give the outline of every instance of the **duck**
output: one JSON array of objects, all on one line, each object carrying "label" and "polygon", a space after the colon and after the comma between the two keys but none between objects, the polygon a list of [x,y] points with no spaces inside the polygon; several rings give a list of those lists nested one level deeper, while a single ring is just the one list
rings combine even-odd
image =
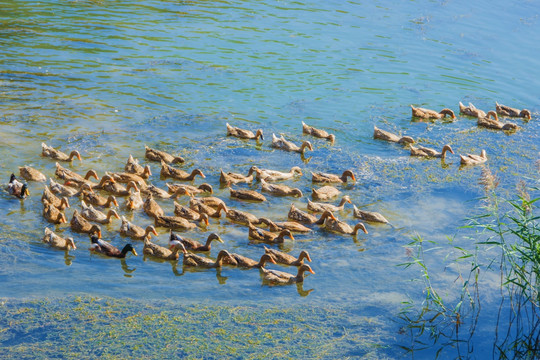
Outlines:
[{"label": "duck", "polygon": [[67,221],[64,213],[49,202],[45,201],[44,203],[43,201],[43,211],[42,213],[44,218],[49,222],[55,224],[60,224],[67,223]]},{"label": "duck", "polygon": [[352,204],[352,203],[349,196],[345,195],[340,202],[338,206],[331,204],[313,202],[308,199],[308,202],[307,209],[313,212],[321,212],[328,211],[335,212],[344,210],[344,207],[346,203]]},{"label": "duck", "polygon": [[80,153],[76,150],[74,150],[68,155],[63,152],[45,144],[46,143],[41,143],[42,149],[42,156],[52,158],[60,161],[64,161],[71,162],[76,157],[79,161],[83,161],[82,160]]},{"label": "duck", "polygon": [[251,269],[252,268],[262,268],[268,263],[276,264],[275,260],[273,259],[271,255],[266,253],[262,255],[259,261],[254,260],[245,256],[235,253],[230,253],[230,256],[235,260],[235,264],[229,264],[227,258],[223,259],[225,264],[234,265],[238,267]]},{"label": "duck", "polygon": [[286,229],[282,230],[278,233],[275,233],[263,230],[254,226],[250,223],[248,223],[249,231],[249,238],[259,241],[270,243],[280,243],[278,244],[284,243],[285,239],[284,239],[286,235],[294,242],[294,237],[290,230]]},{"label": "duck", "polygon": [[111,223],[111,218],[114,217],[120,220],[119,216],[115,209],[110,209],[107,214],[95,209],[92,205],[88,205],[81,199],[81,216],[90,221],[97,222],[101,224],[107,224]]},{"label": "duck", "polygon": [[183,195],[192,195],[183,188],[179,188],[175,193],[170,193],[154,185],[149,185],[145,188],[140,190],[141,194],[141,195],[146,197],[150,196],[163,199],[176,198]]},{"label": "duck", "polygon": [[312,198],[315,200],[328,200],[337,196],[342,192],[338,190],[338,189],[332,186],[328,185],[321,187],[318,189],[312,188]]},{"label": "duck", "polygon": [[485,163],[487,160],[487,154],[485,150],[481,150],[481,154],[479,155],[470,154],[464,155],[460,155],[460,163],[463,165],[475,165]]},{"label": "duck", "polygon": [[125,172],[106,172],[106,174],[110,176],[117,182],[122,183],[126,183],[126,184],[132,181],[139,187],[144,189],[147,185],[146,180],[140,176],[136,174]]},{"label": "duck", "polygon": [[207,268],[221,268],[224,262],[224,259],[227,258],[229,264],[236,265],[236,260],[231,257],[230,253],[226,250],[221,250],[218,255],[215,261],[208,258],[197,255],[192,253],[188,253],[184,247],[183,251],[184,255],[183,264],[187,266]]},{"label": "duck", "polygon": [[255,224],[259,224],[259,218],[252,214],[247,212],[228,208],[227,212],[226,213],[226,217],[233,222],[248,226],[249,223]]},{"label": "duck", "polygon": [[[520,127],[514,123],[504,123],[499,121],[497,113],[493,111],[489,111],[485,117],[478,117],[477,121],[477,125],[479,126],[497,130],[501,130],[508,131],[516,130]],[[493,119],[490,118],[492,115]]]},{"label": "duck", "polygon": [[207,252],[211,250],[211,245],[212,241],[216,241],[222,243],[224,243],[217,233],[211,233],[207,238],[205,245],[195,240],[179,236],[180,235],[176,234],[171,230],[169,244],[170,247],[176,243],[174,242],[181,242],[185,248],[192,251],[203,252]]},{"label": "duck", "polygon": [[227,131],[227,135],[243,139],[253,139],[257,141],[259,140],[259,138],[264,141],[263,131],[260,129],[256,130],[256,133],[251,132],[253,131],[242,129],[237,127],[233,127],[227,123],[226,122]]},{"label": "duck", "polygon": [[231,173],[233,172],[224,173],[223,170],[220,170],[220,184],[224,185],[240,183],[250,183],[252,182],[254,178],[253,174],[255,171],[256,167],[252,166],[249,170],[247,175],[243,175],[238,173]]},{"label": "duck", "polygon": [[149,165],[143,166],[139,165],[138,160],[135,159],[130,155],[126,164],[124,168],[125,172],[135,174],[143,178],[144,179],[148,179],[152,174]]},{"label": "duck", "polygon": [[275,170],[265,169],[259,169],[255,166],[256,176],[258,180],[263,179],[268,182],[273,182],[277,181],[290,179],[296,176],[302,176],[303,174],[301,170],[298,166],[293,166],[289,172],[283,172]]},{"label": "duck", "polygon": [[164,162],[168,164],[171,163],[175,164],[176,163],[184,163],[185,161],[182,157],[178,156],[176,157],[172,155],[162,151],[155,149],[150,148],[147,146],[145,146],[145,157],[150,160],[153,161],[160,162]]},{"label": "duck", "polygon": [[11,174],[9,184],[8,182],[7,190],[9,194],[19,198],[23,199],[30,195],[27,185],[19,181],[14,174]]},{"label": "duck", "polygon": [[52,178],[49,178],[49,187],[52,193],[58,195],[63,196],[68,198],[77,194],[79,194],[79,190],[78,189],[63,185],[54,181]]},{"label": "duck", "polygon": [[451,117],[453,119],[457,118],[456,117],[454,113],[451,109],[444,108],[439,112],[432,110],[419,107],[414,107],[413,105],[409,105],[411,106],[412,114],[413,117],[417,117],[427,119],[439,119],[444,117],[447,116]]},{"label": "duck", "polygon": [[384,216],[377,212],[371,212],[358,209],[354,204],[353,206],[353,215],[358,218],[366,221],[371,222],[384,223],[384,224],[388,223],[388,221]]},{"label": "duck", "polygon": [[70,207],[69,202],[67,197],[58,198],[58,197],[51,192],[48,186],[45,186],[41,199],[43,203],[48,202],[57,208],[62,211]]},{"label": "duck", "polygon": [[318,172],[311,172],[312,176],[312,182],[317,183],[346,183],[349,177],[352,181],[356,181],[354,173],[350,170],[345,170],[341,176],[333,174]]},{"label": "duck", "polygon": [[206,177],[200,169],[195,169],[190,173],[187,172],[180,169],[175,168],[162,161],[161,164],[162,166],[160,174],[161,178],[171,178],[182,181],[192,181],[198,175],[204,178]]},{"label": "duck", "polygon": [[267,201],[266,197],[258,192],[253,190],[241,189],[236,189],[229,188],[230,192],[230,196],[237,199],[242,200],[254,201],[261,202]]},{"label": "duck", "polygon": [[529,110],[525,109],[521,110],[500,104],[496,102],[496,113],[502,116],[513,117],[520,117],[529,120],[531,119],[531,113]]},{"label": "duck", "polygon": [[312,274],[316,274],[315,273],[308,264],[302,264],[298,269],[297,275],[290,274],[285,272],[273,270],[268,270],[264,268],[260,269],[263,275],[263,282],[275,285],[284,285],[289,284],[302,283],[304,280],[305,273],[308,272]]},{"label": "duck", "polygon": [[283,135],[279,138],[272,133],[272,142],[271,147],[287,151],[293,152],[297,152],[303,154],[306,149],[313,151],[313,147],[309,141],[304,141],[300,147],[284,138]]},{"label": "duck", "polygon": [[471,103],[470,102],[468,107],[464,106],[465,105],[460,102],[459,103],[460,113],[462,113],[469,116],[478,117],[485,117],[486,113],[482,110],[478,109]]},{"label": "duck", "polygon": [[280,185],[267,183],[264,179],[261,179],[262,191],[270,193],[276,196],[293,196],[302,197],[303,195],[301,190],[297,188],[293,188],[285,185]]},{"label": "duck", "polygon": [[137,186],[135,182],[131,181],[128,183],[126,187],[125,187],[114,181],[107,180],[103,186],[103,190],[111,194],[119,197],[123,197],[128,196],[132,193],[129,191],[133,188],[135,192],[136,192],[140,191],[138,186]]},{"label": "duck", "polygon": [[[154,218],[156,227],[163,227],[175,230],[185,230],[196,229],[197,225],[181,217],[173,216],[158,216]],[[199,221],[207,226],[209,225],[208,217],[206,214],[202,214]]]},{"label": "duck", "polygon": [[410,146],[410,151],[411,156],[427,157],[431,157],[445,159],[446,157],[446,153],[449,152],[453,154],[454,154],[454,152],[451,147],[451,146],[447,144],[448,145],[444,145],[441,152],[439,152],[433,149],[421,146],[416,147],[412,146]]},{"label": "duck", "polygon": [[202,197],[196,198],[198,197],[193,197],[190,201],[190,208],[192,203],[194,203],[199,202],[211,207],[216,208],[221,204],[224,206],[226,206],[225,202],[221,199],[217,197],[210,196],[208,197]]},{"label": "duck", "polygon": [[331,142],[333,144],[335,141],[335,135],[333,134],[329,134],[327,131],[315,128],[306,124],[302,121],[302,125],[303,131],[304,134],[308,134],[318,138],[322,138],[327,140]]},{"label": "duck", "polygon": [[108,195],[108,197],[102,196],[90,189],[89,190],[83,189],[81,193],[82,200],[91,205],[96,206],[107,208],[114,206],[118,206],[117,198],[113,195]]},{"label": "duck", "polygon": [[216,218],[220,218],[221,217],[221,213],[222,209],[226,214],[228,210],[228,208],[223,204],[219,204],[217,208],[215,209],[201,202],[190,202],[190,210],[194,211],[200,214],[204,213],[210,217]]},{"label": "duck", "polygon": [[276,263],[285,265],[294,266],[300,266],[304,264],[304,259],[310,262],[312,261],[308,252],[304,250],[302,250],[297,258],[289,254],[273,249],[268,248],[265,246],[264,248],[266,253],[272,256]]},{"label": "duck", "polygon": [[143,209],[145,213],[149,216],[153,218],[156,218],[161,217],[165,215],[163,210],[159,205],[153,198],[150,194],[146,199],[143,205]]},{"label": "duck", "polygon": [[44,236],[42,240],[43,242],[48,244],[52,247],[62,250],[66,250],[67,251],[71,249],[76,250],[77,248],[72,237],[64,238],[56,234],[48,228],[44,228]]},{"label": "duck", "polygon": [[279,222],[275,222],[267,218],[259,218],[260,224],[264,224],[268,226],[270,231],[275,232],[279,232],[285,229],[287,229],[292,232],[307,233],[312,231],[311,229],[297,222],[293,221]]},{"label": "duck", "polygon": [[292,203],[288,214],[288,218],[292,220],[297,221],[301,223],[313,224],[322,225],[327,217],[334,215],[328,211],[324,211],[319,219],[314,216],[296,208]]},{"label": "duck", "polygon": [[75,209],[73,216],[70,222],[71,229],[76,232],[80,233],[97,234],[98,237],[101,238],[101,229],[98,225],[92,224],[87,220],[79,214],[78,210]]},{"label": "duck", "polygon": [[366,235],[368,232],[364,224],[362,223],[358,223],[353,227],[344,222],[337,219],[332,214],[325,219],[325,221],[322,227],[329,231],[349,235],[356,236],[358,230],[362,230]]},{"label": "duck", "polygon": [[21,166],[23,167],[19,167],[19,172],[21,177],[26,180],[28,181],[45,182],[47,179],[45,175],[36,169],[33,168],[29,166]]},{"label": "duck", "polygon": [[[201,213],[195,210],[188,207],[186,207],[174,201],[174,214],[179,217],[181,217],[187,220],[189,220],[196,221],[201,219]],[[212,212],[216,211],[211,208]]]},{"label": "duck", "polygon": [[129,237],[134,240],[143,240],[147,237],[151,237],[151,233],[158,237],[158,233],[153,225],[148,225],[145,229],[128,221],[125,216],[122,216],[121,219],[122,222],[120,228],[120,235]]},{"label": "duck", "polygon": [[211,194],[213,193],[213,189],[211,185],[207,183],[204,183],[196,187],[191,185],[185,184],[177,184],[165,183],[168,188],[168,194],[176,193],[188,195],[190,196],[196,194],[206,193]]},{"label": "duck", "polygon": [[384,130],[380,129],[375,126],[374,127],[374,133],[373,138],[376,139],[392,142],[394,142],[402,145],[406,145],[410,144],[415,143],[415,141],[412,137],[408,136],[406,136],[400,137],[394,134]]},{"label": "duck", "polygon": [[182,246],[179,244],[175,244],[168,248],[155,244],[150,241],[150,236],[144,238],[143,254],[154,257],[164,260],[170,260],[174,261],[179,259],[179,251],[182,250]]},{"label": "duck", "polygon": [[133,256],[138,256],[136,251],[131,244],[126,244],[121,251],[118,248],[94,235],[92,235],[91,240],[92,244],[89,250],[95,252],[111,257],[121,258],[125,258],[128,252],[132,252]]},{"label": "duck", "polygon": [[62,166],[56,161],[56,166],[55,175],[59,178],[65,180],[70,180],[79,184],[79,186],[85,183],[89,183],[91,186],[96,184],[88,180],[92,177],[99,181],[99,178],[96,171],[92,169],[88,170],[84,177],[77,173],[66,168]]}]

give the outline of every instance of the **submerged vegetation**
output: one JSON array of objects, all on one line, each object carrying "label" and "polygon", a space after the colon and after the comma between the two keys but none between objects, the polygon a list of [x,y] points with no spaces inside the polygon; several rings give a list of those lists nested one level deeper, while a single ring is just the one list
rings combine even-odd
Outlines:
[{"label": "submerged vegetation", "polygon": [[[498,179],[487,168],[482,171],[480,183],[486,191],[483,214],[470,218],[467,225],[463,227],[465,231],[471,230],[473,234],[464,238],[474,245],[472,250],[456,244],[456,238],[447,238],[451,249],[445,260],[445,270],[453,275],[455,287],[449,289],[435,278],[433,269],[428,263],[426,253],[438,251],[440,245],[416,235],[408,246],[411,260],[401,265],[408,267],[418,267],[421,271],[425,297],[420,306],[412,301],[406,302],[399,316],[405,325],[402,331],[408,331],[412,340],[411,345],[402,347],[408,352],[415,353],[434,348],[438,357],[468,358],[475,350],[473,344],[491,344],[493,358],[506,359],[537,359],[540,355],[540,315],[539,311],[540,247],[540,233],[536,203],[540,197],[531,197],[531,193],[538,195],[538,188],[528,188],[523,180],[518,184],[516,194],[512,200],[505,200],[496,192]],[[487,302],[488,306],[481,306]]]}]

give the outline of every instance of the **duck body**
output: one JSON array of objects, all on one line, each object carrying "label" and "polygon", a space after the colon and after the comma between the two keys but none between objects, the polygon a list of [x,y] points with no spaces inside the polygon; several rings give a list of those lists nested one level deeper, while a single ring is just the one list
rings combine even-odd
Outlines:
[{"label": "duck body", "polygon": [[110,209],[107,214],[95,209],[92,205],[88,205],[81,199],[81,208],[82,206],[81,216],[90,221],[97,222],[101,224],[109,224],[113,216],[118,219],[121,219],[115,209]]},{"label": "duck body", "polygon": [[136,174],[125,172],[106,172],[106,174],[110,176],[117,182],[122,183],[126,183],[126,184],[132,181],[139,187],[143,188],[147,186],[145,179],[140,176]]},{"label": "duck body", "polygon": [[161,217],[165,215],[163,210],[159,205],[153,198],[152,196],[148,196],[143,205],[143,209],[145,213],[149,216],[153,218]]},{"label": "duck body", "polygon": [[273,249],[267,248],[265,245],[265,253],[269,254],[272,256],[276,263],[285,265],[294,266],[300,266],[304,264],[304,259],[311,262],[311,259],[308,252],[303,250],[299,254],[298,258],[286,253]]},{"label": "duck body", "polygon": [[229,252],[225,250],[221,250],[218,255],[215,261],[208,258],[204,257],[191,253],[189,253],[184,248],[184,257],[183,264],[187,266],[206,268],[221,268],[223,264],[223,260],[228,257],[228,263],[233,265],[237,262],[231,256]]},{"label": "duck body", "polygon": [[[155,220],[155,226],[163,227],[168,228],[174,230],[185,230],[196,229],[197,225],[181,217],[173,216],[159,216],[154,218]],[[208,218],[204,213],[199,220],[208,225]]]},{"label": "duck body", "polygon": [[449,152],[453,154],[455,154],[450,146],[451,145],[444,145],[441,152],[439,152],[433,149],[421,146],[416,147],[412,146],[410,146],[410,151],[411,156],[426,157],[431,157],[445,159],[446,157],[446,153]]},{"label": "duck body", "polygon": [[150,148],[147,146],[145,146],[145,157],[150,160],[153,161],[162,162],[162,161],[168,164],[173,163],[184,163],[185,161],[182,157],[178,157],[172,156],[172,155],[162,151],[155,149]]},{"label": "duck body", "polygon": [[342,198],[342,199],[339,205],[337,207],[336,205],[323,203],[313,202],[308,199],[308,202],[307,209],[314,212],[320,212],[329,211],[334,212],[343,210],[346,203],[352,204],[350,199],[347,195]]},{"label": "duck body", "polygon": [[498,130],[511,131],[516,130],[520,127],[513,123],[504,123],[499,121],[497,113],[493,111],[489,111],[487,115],[483,117],[478,117],[477,121],[477,125],[483,127],[491,129]]},{"label": "duck body", "polygon": [[62,211],[70,207],[67,197],[58,198],[58,197],[51,192],[48,186],[45,186],[42,197],[41,199],[43,203],[47,202],[51,204],[57,208]]},{"label": "duck body", "polygon": [[400,137],[394,134],[384,130],[380,129],[375,126],[374,127],[374,136],[373,134],[374,139],[377,139],[392,142],[398,143],[404,145],[410,144],[415,142],[413,138],[409,136]]},{"label": "duck body", "polygon": [[279,138],[274,135],[276,134],[272,134],[272,138],[273,136],[271,147],[291,152],[297,152],[303,154],[306,148],[312,151],[313,151],[313,147],[309,141],[304,141],[300,147],[299,147],[295,144],[289,141],[288,141],[282,136]]},{"label": "duck body", "polygon": [[71,187],[68,187],[56,182],[51,178],[49,178],[49,187],[52,193],[58,195],[66,197],[70,197],[75,195],[79,193],[79,190]]},{"label": "duck body", "polygon": [[333,198],[337,196],[342,192],[338,190],[338,189],[334,187],[329,185],[324,185],[326,186],[321,187],[318,189],[313,188],[312,191],[312,198],[315,200],[328,200]]},{"label": "duck body", "polygon": [[302,197],[303,195],[301,190],[297,188],[293,188],[285,185],[279,185],[267,183],[264,179],[261,179],[262,188],[261,188],[263,192],[267,192],[273,194],[271,195],[280,196],[295,196]]},{"label": "duck body", "polygon": [[226,214],[228,210],[228,208],[223,204],[219,204],[217,208],[215,209],[209,206],[208,206],[201,202],[191,202],[190,200],[190,209],[200,214],[205,214],[209,216],[210,217],[216,218],[220,218],[221,217],[221,213],[222,209]]},{"label": "duck body", "polygon": [[479,117],[485,117],[486,113],[485,112],[481,110],[476,108],[472,103],[469,103],[469,106],[466,106],[460,102],[459,103],[460,113],[462,113],[468,116]]},{"label": "duck body", "polygon": [[308,134],[318,138],[322,138],[327,140],[334,144],[335,140],[335,135],[331,134],[324,130],[315,128],[306,124],[302,121],[302,125],[303,131],[304,134]]},{"label": "duck body", "polygon": [[221,199],[217,197],[209,196],[211,197],[204,197],[192,198],[190,201],[190,207],[192,202],[199,202],[203,204],[211,207],[216,208],[221,204],[221,205],[226,207],[226,206],[225,202]]},{"label": "duck body", "polygon": [[242,255],[234,253],[230,253],[231,257],[234,259],[236,264],[229,264],[228,260],[226,257],[223,262],[230,265],[234,265],[238,267],[245,268],[263,268],[266,264],[268,262],[276,264],[275,260],[273,259],[271,255],[266,253],[262,255],[259,261],[257,261]]},{"label": "duck body", "polygon": [[99,238],[101,238],[101,230],[99,226],[91,223],[79,214],[79,213],[76,209],[70,222],[71,229],[76,232],[81,233],[96,234],[97,232]]},{"label": "duck body", "polygon": [[258,141],[259,139],[264,140],[263,133],[264,132],[260,129],[256,130],[255,134],[252,131],[243,129],[237,127],[233,127],[227,123],[226,122],[227,131],[227,135],[243,139],[253,139]]},{"label": "duck body", "polygon": [[147,237],[152,236],[149,234],[154,234],[155,236],[159,236],[155,229],[152,225],[147,226],[145,229],[128,221],[123,215],[121,218],[122,222],[120,228],[120,235],[130,237],[131,239],[138,240],[143,240]]},{"label": "duck body", "polygon": [[292,232],[305,233],[312,232],[312,230],[296,221],[274,222],[266,218],[259,218],[260,222],[268,225],[271,232],[279,232],[285,229],[287,229]]},{"label": "duck body", "polygon": [[228,210],[226,213],[226,217],[230,220],[237,223],[248,226],[247,225],[250,223],[254,224],[258,224],[259,222],[259,218],[254,215],[247,212],[242,211],[228,208]]},{"label": "duck body", "polygon": [[43,202],[43,217],[49,222],[54,224],[58,224],[67,223],[66,217],[65,216],[63,212],[50,203],[48,202]]},{"label": "duck body", "polygon": [[187,220],[191,220],[193,221],[200,220],[202,215],[198,212],[194,210],[184,206],[180,204],[175,201],[174,204],[175,208],[174,209],[174,214],[179,217],[181,217]]},{"label": "duck body", "polygon": [[179,259],[179,251],[183,249],[177,244],[171,246],[171,249],[155,244],[150,241],[150,237],[147,237],[144,239],[143,254],[154,257],[164,260],[174,261]]},{"label": "duck body", "polygon": [[113,195],[120,197],[128,196],[131,194],[130,189],[134,189],[136,193],[138,190],[139,192],[139,189],[136,184],[135,182],[131,181],[128,183],[126,187],[123,186],[115,181],[114,182],[110,181],[108,181],[103,185],[103,190]]},{"label": "duck body", "polygon": [[231,197],[234,198],[241,200],[244,200],[260,202],[267,201],[267,199],[261,194],[256,191],[252,190],[242,189],[233,189],[229,188]]},{"label": "duck body", "polygon": [[59,178],[67,181],[71,181],[77,183],[79,187],[84,183],[87,183],[92,186],[97,185],[89,180],[92,176],[93,177],[98,180],[99,178],[95,170],[89,170],[84,177],[77,173],[66,168],[62,166],[57,162],[56,165],[55,175]]},{"label": "duck body", "polygon": [[92,191],[81,191],[82,199],[85,203],[95,206],[99,206],[102,207],[109,208],[114,205],[114,206],[118,206],[117,198],[113,195],[109,195],[108,197],[104,197]]},{"label": "duck body", "polygon": [[225,185],[240,183],[250,183],[252,182],[254,178],[253,174],[255,171],[255,167],[251,167],[247,175],[243,175],[238,173],[231,173],[233,172],[224,173],[221,169],[220,174],[220,184]]},{"label": "duck body", "polygon": [[439,119],[444,117],[447,116],[451,117],[453,119],[457,118],[456,117],[453,111],[447,108],[443,109],[439,112],[432,110],[419,107],[414,107],[413,105],[409,105],[411,106],[412,114],[413,117],[417,117],[425,119]]},{"label": "duck body", "polygon": [[30,195],[27,185],[17,180],[15,175],[11,173],[9,184],[8,182],[7,190],[9,194],[21,199],[23,199]]},{"label": "duck body", "polygon": [[125,258],[128,252],[132,252],[134,256],[138,255],[136,251],[131,244],[126,244],[121,251],[116,247],[109,243],[101,239],[97,236],[92,235],[91,240],[92,244],[89,250],[95,252],[102,254],[106,256],[120,258]]},{"label": "duck body", "polygon": [[82,161],[81,157],[78,151],[74,150],[68,155],[59,150],[53,148],[53,147],[49,146],[44,143],[42,143],[42,156],[47,157],[61,161],[65,161],[69,162],[76,158],[80,161]]},{"label": "duck body", "polygon": [[285,285],[289,284],[300,283],[304,281],[304,276],[305,272],[315,273],[308,264],[303,264],[298,268],[298,272],[296,276],[288,273],[274,270],[269,270],[261,267],[261,271],[263,275],[263,282],[275,285]]},{"label": "duck body", "polygon": [[365,211],[358,209],[354,204],[353,206],[353,215],[358,218],[369,222],[386,223],[384,224],[388,223],[388,221],[384,216],[377,212],[373,212]]},{"label": "duck body", "polygon": [[482,150],[480,155],[469,154],[465,155],[460,155],[460,163],[463,165],[475,165],[485,163],[487,160],[487,154],[485,150]]},{"label": "duck body", "polygon": [[195,176],[200,175],[203,179],[205,176],[200,169],[195,169],[190,173],[184,171],[180,169],[177,169],[171,166],[164,162],[161,163],[162,166],[160,174],[162,178],[171,178],[182,181],[190,181],[194,180]]},{"label": "duck body", "polygon": [[323,226],[325,229],[329,231],[347,235],[351,235],[356,236],[358,230],[362,230],[366,235],[368,232],[364,225],[361,223],[356,224],[354,228],[344,222],[339,220],[333,216],[325,219]]},{"label": "duck body", "polygon": [[45,234],[42,240],[43,242],[48,244],[52,247],[62,250],[68,250],[72,249],[75,250],[76,248],[73,238],[69,237],[70,238],[63,238],[55,233],[51,230],[49,228],[45,228],[44,232]]},{"label": "duck body", "polygon": [[195,240],[179,236],[178,234],[174,234],[171,230],[169,245],[170,246],[174,245],[174,242],[177,241],[182,243],[185,249],[193,251],[202,252],[206,252],[211,250],[211,245],[212,241],[217,241],[223,244],[223,240],[215,233],[211,233],[206,240],[205,245]]},{"label": "duck body", "polygon": [[45,175],[39,171],[29,166],[22,166],[24,167],[19,167],[20,176],[24,179],[28,181],[45,182],[47,179]]},{"label": "duck body", "polygon": [[171,194],[175,193],[182,194],[191,195],[203,193],[207,193],[212,194],[214,190],[210,184],[204,183],[196,187],[191,185],[185,184],[174,184],[166,183],[168,189],[168,193]]},{"label": "duck body", "polygon": [[289,236],[294,242],[294,238],[290,230],[286,229],[282,230],[278,234],[263,230],[254,226],[250,223],[248,224],[249,230],[249,237],[255,240],[270,243],[284,243],[284,236]]},{"label": "duck body", "polygon": [[317,183],[346,183],[349,177],[354,181],[356,181],[354,174],[351,170],[345,170],[341,176],[333,174],[318,172],[312,172],[312,182]]},{"label": "duck body", "polygon": [[531,118],[531,113],[529,110],[525,109],[521,110],[507,106],[496,103],[496,113],[502,116],[513,117],[519,117],[530,120]]},{"label": "duck body", "polygon": [[302,176],[302,170],[297,166],[293,166],[289,172],[283,172],[275,170],[265,169],[260,169],[256,168],[256,176],[258,179],[262,179],[268,182],[273,182],[277,181],[290,179],[298,175]]}]

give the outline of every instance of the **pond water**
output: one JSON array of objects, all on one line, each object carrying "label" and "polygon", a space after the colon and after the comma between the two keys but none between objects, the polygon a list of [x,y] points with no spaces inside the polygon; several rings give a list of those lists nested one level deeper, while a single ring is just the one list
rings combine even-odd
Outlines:
[{"label": "pond water", "polygon": [[[208,182],[229,206],[284,221],[291,203],[304,210],[312,189],[310,170],[337,173],[352,168],[358,181],[339,188],[359,207],[382,213],[392,225],[367,224],[368,233],[354,237],[331,234],[315,227],[314,232],[285,242],[283,249],[296,255],[302,248],[309,251],[316,274],[308,276],[302,286],[264,287],[257,270],[190,271],[178,265],[130,256],[124,261],[89,254],[87,236],[72,233],[68,225],[52,226],[41,217],[41,183],[30,183],[30,197],[22,201],[0,192],[0,263],[1,297],[19,301],[77,295],[135,299],[137,303],[164,300],[185,304],[272,306],[339,307],[374,320],[382,328],[375,357],[400,357],[399,324],[392,322],[407,298],[422,299],[422,288],[409,281],[419,276],[417,269],[395,266],[408,260],[406,245],[415,234],[437,242],[454,235],[467,217],[478,212],[483,189],[478,183],[482,167],[460,167],[458,154],[488,152],[490,170],[498,175],[501,191],[513,193],[518,180],[539,178],[535,163],[539,156],[539,87],[533,76],[540,63],[538,1],[491,2],[487,1],[371,2],[345,1],[310,2],[258,1],[142,1],[130,4],[107,1],[0,1],[1,84],[0,121],[0,174],[5,181],[23,165],[30,165],[54,178],[55,161],[40,156],[42,142],[66,151],[79,150],[84,161],[65,165],[80,173],[94,168],[100,176],[106,171],[121,171],[130,153],[144,164],[144,145],[186,157],[183,169],[201,168],[207,177],[192,183]],[[284,183],[302,189],[302,199],[269,197],[262,205],[231,200],[227,189],[219,187],[219,170],[246,173],[251,165],[281,170],[300,165],[304,176]],[[532,111],[532,121],[514,120],[522,129],[512,134],[477,128],[475,119],[458,115],[455,121],[413,121],[409,104],[440,110],[446,106],[459,113],[459,100],[489,111],[497,102]],[[263,244],[249,242],[246,228],[222,218],[186,235],[199,240],[216,231],[225,241],[213,247],[212,256],[224,248],[257,259],[263,252]],[[400,146],[373,139],[373,126],[414,137],[423,145],[438,148],[450,143],[455,153],[445,160],[413,158]],[[47,225],[62,235],[74,237],[79,249],[66,255],[39,242]],[[304,157],[270,148],[272,132],[297,142],[310,139],[315,149]],[[225,124],[264,131],[265,139],[259,143],[227,137]],[[336,134],[336,144],[302,135],[301,121]],[[119,219],[104,228],[104,238],[120,247],[128,241],[119,235]],[[120,198],[120,212],[139,226],[152,223],[142,211],[126,212]],[[159,179],[159,164],[149,163],[153,173],[150,182],[162,188],[170,180]],[[432,251],[427,263],[440,264],[449,249]],[[452,287],[455,274],[448,268],[437,281]],[[350,224],[356,223],[350,206],[338,216]],[[166,244],[168,231],[160,227],[157,243]],[[75,198],[66,213],[68,220],[80,203]],[[159,201],[168,214],[173,214],[173,202]],[[473,245],[458,237],[461,246]],[[142,243],[134,244],[141,254]],[[250,188],[261,189],[256,181]]]}]

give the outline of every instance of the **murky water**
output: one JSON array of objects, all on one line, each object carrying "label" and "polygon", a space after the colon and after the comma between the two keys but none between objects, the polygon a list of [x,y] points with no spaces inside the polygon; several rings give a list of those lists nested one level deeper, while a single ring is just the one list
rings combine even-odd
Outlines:
[{"label": "murky water", "polygon": [[[357,310],[367,316],[391,319],[406,298],[420,296],[408,280],[418,273],[394,266],[407,260],[405,246],[415,233],[435,241],[456,233],[464,218],[478,211],[482,188],[478,183],[481,167],[460,168],[458,154],[488,151],[490,169],[499,176],[503,191],[513,192],[516,182],[525,177],[537,179],[539,89],[533,75],[538,66],[538,3],[513,1],[505,4],[432,1],[428,3],[346,2],[237,2],[147,1],[131,4],[103,1],[43,2],[1,1],[1,62],[0,173],[5,182],[18,166],[30,165],[54,177],[54,161],[41,157],[41,141],[65,151],[79,149],[84,160],[70,165],[74,171],[121,171],[130,153],[144,163],[144,144],[186,157],[183,169],[201,168],[216,192],[229,206],[284,221],[291,201],[304,210],[311,190],[310,170],[337,173],[352,168],[359,181],[341,188],[357,206],[384,214],[393,226],[367,225],[369,234],[354,238],[330,234],[315,227],[312,234],[295,236],[296,242],[287,241],[283,247],[295,255],[304,248],[310,252],[316,274],[308,277],[302,287],[263,287],[257,270],[192,271],[179,265],[130,256],[124,262],[88,254],[88,237],[75,234],[65,225],[56,227],[56,232],[74,236],[79,248],[68,255],[39,243],[47,222],[41,217],[41,184],[30,183],[31,197],[21,202],[1,192],[0,277],[3,297],[21,299],[61,296],[67,293],[150,300],[163,298],[184,302],[219,304],[301,304],[320,307],[328,303]],[[266,204],[235,202],[219,184],[219,169],[245,173],[251,165],[282,170],[299,165],[305,175],[286,184],[301,188],[306,197],[300,199],[269,197]],[[459,115],[456,121],[412,122],[409,104],[437,109],[449,107],[457,113],[459,100],[489,111],[497,102],[533,111],[532,121],[514,120],[522,129],[512,135],[478,128],[474,119]],[[257,259],[263,252],[263,245],[249,242],[246,228],[221,219],[188,236],[201,239],[217,231],[226,242],[215,246],[212,255],[223,248]],[[443,161],[412,158],[402,147],[372,139],[373,126],[409,135],[436,149],[450,143],[456,154]],[[303,161],[299,155],[270,149],[271,133],[282,134],[296,142],[309,139],[315,147]],[[264,130],[265,140],[259,144],[226,137],[225,122],[241,127]],[[302,135],[301,121],[336,133],[336,145]],[[120,220],[104,228],[104,238],[121,247],[127,241],[118,234]],[[383,345],[396,346],[397,326],[389,324],[380,340]],[[139,226],[152,223],[142,211],[130,212],[120,211]],[[153,184],[165,188],[157,163],[151,163]],[[349,207],[338,216],[352,225],[356,222]],[[159,228],[158,243],[166,244],[168,231]],[[173,201],[159,201],[168,214],[172,214]],[[66,212],[69,220],[79,201],[75,200]],[[436,254],[444,259],[444,249]]]}]

